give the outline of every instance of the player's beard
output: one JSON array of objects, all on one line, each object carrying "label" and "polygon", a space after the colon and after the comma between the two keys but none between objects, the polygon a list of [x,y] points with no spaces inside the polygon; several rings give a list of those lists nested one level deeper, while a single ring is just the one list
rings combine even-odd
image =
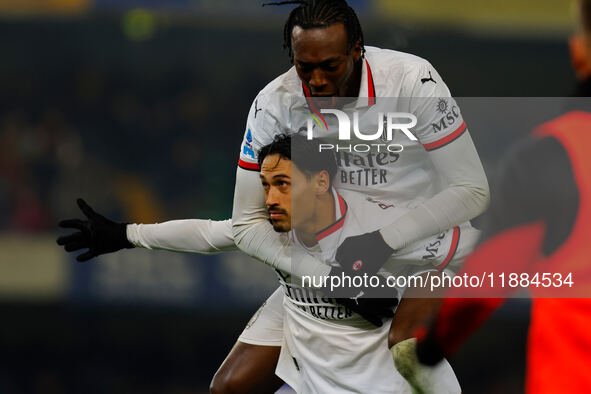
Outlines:
[{"label": "player's beard", "polygon": [[283,221],[276,221],[269,219],[269,221],[273,227],[274,231],[279,232],[287,232],[291,230],[291,226]]}]

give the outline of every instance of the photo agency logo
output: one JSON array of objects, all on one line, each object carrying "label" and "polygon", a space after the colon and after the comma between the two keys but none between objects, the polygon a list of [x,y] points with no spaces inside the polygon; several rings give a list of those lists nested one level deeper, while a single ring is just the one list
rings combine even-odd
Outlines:
[{"label": "photo agency logo", "polygon": [[[316,125],[321,129],[328,128],[327,124],[322,115],[331,115],[335,116],[338,123],[338,139],[339,143],[333,144],[325,143],[319,144],[319,151],[327,150],[364,153],[377,149],[378,152],[388,152],[399,153],[403,151],[404,147],[400,144],[392,143],[395,131],[400,130],[410,141],[417,141],[417,139],[410,130],[418,123],[416,116],[410,113],[400,112],[377,113],[377,130],[368,133],[360,130],[360,117],[358,111],[352,112],[352,119],[346,112],[336,109],[321,109],[319,114],[310,113],[307,122],[307,139],[312,140],[314,135],[313,130]],[[351,143],[353,136],[356,140],[367,141],[367,143]],[[348,144],[340,142],[349,142]]]}]

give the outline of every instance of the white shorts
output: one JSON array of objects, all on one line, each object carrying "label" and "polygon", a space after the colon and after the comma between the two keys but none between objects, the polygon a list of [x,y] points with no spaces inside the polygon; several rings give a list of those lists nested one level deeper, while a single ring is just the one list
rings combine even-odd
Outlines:
[{"label": "white shorts", "polygon": [[391,353],[388,348],[388,335],[391,321],[387,320],[380,328],[365,329],[316,318],[298,308],[286,297],[284,302],[285,310],[285,342],[283,346],[276,371],[278,376],[289,379],[289,384],[299,393],[356,393],[411,394],[412,390],[406,381],[396,370]]},{"label": "white shorts", "polygon": [[284,321],[284,308],[283,304],[284,292],[283,288],[279,286],[272,294],[260,307],[251,318],[238,339],[241,342],[254,345],[267,346],[282,346],[284,334],[283,328]]},{"label": "white shorts", "polygon": [[[370,330],[352,327],[315,318],[293,306],[284,294],[283,288],[279,287],[265,302],[253,316],[238,339],[240,342],[263,346],[281,346],[281,351],[275,373],[298,393],[383,393],[410,394],[412,390],[406,381],[397,371],[387,344],[390,320],[386,321],[382,327]],[[459,394],[461,389],[453,371],[446,362],[446,371],[441,378],[449,386],[456,387]]]}]

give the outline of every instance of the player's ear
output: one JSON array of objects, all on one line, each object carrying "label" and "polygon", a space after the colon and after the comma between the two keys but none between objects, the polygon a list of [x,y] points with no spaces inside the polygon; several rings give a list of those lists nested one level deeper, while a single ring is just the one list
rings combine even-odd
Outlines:
[{"label": "player's ear", "polygon": [[361,41],[359,39],[354,45],[352,49],[351,48],[351,53],[353,57],[353,60],[356,62],[360,60],[362,55]]},{"label": "player's ear", "polygon": [[330,188],[330,177],[327,171],[323,170],[315,174],[315,180],[316,194],[319,195],[324,194],[328,192]]}]

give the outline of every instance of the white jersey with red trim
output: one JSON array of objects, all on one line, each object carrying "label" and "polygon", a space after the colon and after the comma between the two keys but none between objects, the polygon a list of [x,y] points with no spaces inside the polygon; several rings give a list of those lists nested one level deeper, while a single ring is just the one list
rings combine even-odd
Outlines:
[{"label": "white jersey with red trim", "polygon": [[[339,189],[357,190],[377,198],[386,198],[391,201],[404,202],[414,200],[423,201],[435,195],[445,187],[428,155],[429,151],[442,147],[466,133],[466,126],[459,109],[449,90],[437,72],[428,61],[413,55],[395,51],[371,47],[367,47],[363,63],[359,98],[350,107],[360,111],[362,127],[378,127],[377,112],[385,106],[399,112],[406,112],[416,115],[418,124],[410,129],[417,139],[413,141],[401,133],[396,134],[391,142],[403,146],[403,150],[392,152],[377,148],[363,153],[345,149],[336,152],[339,169],[335,182]],[[306,100],[308,91],[293,67],[289,71],[278,77],[264,88],[255,99],[249,113],[245,135],[241,147],[239,164],[243,169],[258,170],[257,157],[259,149],[272,141],[276,134],[296,132],[304,127],[312,111],[321,118],[320,127],[314,129],[314,138],[332,139],[337,135],[337,118],[332,115],[322,115],[315,111],[313,103]]]},{"label": "white jersey with red trim", "polygon": [[[359,315],[336,303],[333,299],[325,297],[321,292],[290,283],[290,276],[283,272],[278,272],[284,292],[284,340],[276,373],[300,392],[313,393],[340,392],[411,393],[408,384],[396,371],[387,345],[390,321],[386,321],[382,327],[376,328]],[[316,234],[317,244],[309,249],[299,241],[295,230],[287,234],[293,244],[305,249],[308,253],[331,265],[336,265],[335,256],[337,249],[346,238],[377,230],[407,212],[409,208],[382,201],[353,192],[344,191],[340,194],[333,189],[336,222]],[[462,260],[472,249],[479,232],[466,224],[421,241],[416,242],[399,251],[390,258],[381,271],[385,275],[406,276],[436,269],[442,270]],[[460,393],[460,387],[450,366],[446,363],[440,384],[449,389],[441,392]],[[397,288],[391,296],[401,295],[405,288]]]},{"label": "white jersey with red trim", "polygon": [[[380,200],[355,192],[343,190],[338,192],[333,188],[333,195],[335,199],[335,223],[316,234],[317,243],[314,247],[308,248],[298,240],[296,229],[284,235],[290,237],[291,242],[311,255],[331,266],[339,266],[335,258],[338,248],[347,238],[375,231],[394,221],[412,208],[407,205],[393,203],[386,200]],[[396,252],[384,265],[380,272],[384,276],[415,275],[426,271],[445,270],[453,272],[458,269],[463,259],[474,247],[479,234],[468,222],[433,236],[417,241]],[[333,300],[325,298],[320,291],[304,288],[290,281],[290,274],[277,270],[288,302],[315,318],[366,328],[369,324],[361,316],[347,312],[342,306],[334,304]],[[391,295],[402,294],[405,288],[398,288]]]}]

